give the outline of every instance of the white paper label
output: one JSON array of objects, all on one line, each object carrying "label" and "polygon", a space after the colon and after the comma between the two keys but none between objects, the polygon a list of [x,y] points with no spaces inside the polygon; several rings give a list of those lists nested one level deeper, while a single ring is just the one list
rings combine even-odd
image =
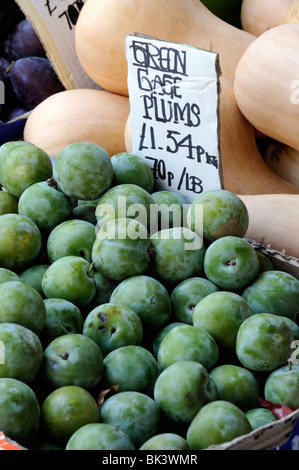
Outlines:
[{"label": "white paper label", "polygon": [[128,66],[128,84],[130,104],[130,121],[132,129],[132,152],[144,158],[150,165],[155,177],[157,190],[168,190],[178,192],[190,201],[203,192],[213,189],[222,189],[222,183],[219,128],[219,62],[218,54],[189,46],[165,41],[136,34],[126,36],[126,51]]},{"label": "white paper label", "polygon": [[57,74],[66,89],[81,88],[99,88],[89,76],[84,71],[78,59],[75,48],[75,27],[81,10],[87,0],[17,0],[18,4],[28,19],[32,24],[41,40]]}]

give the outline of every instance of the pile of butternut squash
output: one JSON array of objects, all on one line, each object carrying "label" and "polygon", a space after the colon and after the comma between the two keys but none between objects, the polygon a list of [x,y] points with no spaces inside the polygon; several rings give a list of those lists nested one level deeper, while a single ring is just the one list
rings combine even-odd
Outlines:
[{"label": "pile of butternut squash", "polygon": [[[223,173],[224,188],[250,199],[249,210],[250,221],[249,234],[258,242],[263,242],[258,238],[260,231],[251,227],[262,227],[263,236],[274,249],[284,250],[291,231],[299,232],[299,156],[293,165],[283,163],[286,159],[280,161],[280,171],[269,161],[269,147],[259,143],[265,138],[270,145],[281,145],[291,150],[285,154],[294,156],[299,149],[299,56],[298,52],[299,34],[299,13],[299,0],[243,0],[241,12],[242,29],[225,22],[216,16],[199,0],[86,0],[76,25],[75,46],[80,63],[85,71],[100,88],[89,93],[85,90],[68,90],[45,101],[32,112],[27,121],[24,131],[24,139],[29,140],[45,149],[55,158],[61,148],[76,140],[88,140],[103,146],[111,155],[131,149],[129,118],[129,105],[125,48],[125,37],[129,34],[139,33],[170,41],[179,42],[219,53],[221,71],[220,114],[220,139]],[[269,224],[268,219],[260,217],[269,198],[274,201],[269,208],[276,224]],[[299,258],[299,246],[295,241],[287,245],[289,254]],[[289,169],[282,171],[284,165]]]}]

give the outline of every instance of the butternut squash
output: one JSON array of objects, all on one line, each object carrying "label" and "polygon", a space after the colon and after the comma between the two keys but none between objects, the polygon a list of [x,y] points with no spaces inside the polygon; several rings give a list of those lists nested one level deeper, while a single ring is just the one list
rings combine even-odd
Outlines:
[{"label": "butternut squash", "polygon": [[[220,105],[220,143],[222,163],[224,188],[237,194],[260,194],[283,193],[290,193],[299,194],[299,188],[289,183],[281,178],[270,169],[263,159],[257,147],[254,129],[241,113],[234,98],[234,93],[230,81],[222,77],[221,82]],[[132,137],[130,120],[128,118],[125,128],[125,139],[127,151],[132,151]]]},{"label": "butternut squash", "polygon": [[299,187],[299,151],[292,148],[280,142],[270,140],[264,147],[261,151],[261,154],[264,160],[271,169],[278,175],[285,180]]},{"label": "butternut squash", "polygon": [[208,50],[218,52],[220,56],[220,65],[223,75],[233,81],[236,66],[241,56],[255,37],[248,33],[230,25],[214,15],[198,0],[87,0],[80,14],[75,31],[75,46],[79,60],[84,70],[98,85],[107,90],[124,95],[128,95],[127,84],[127,65],[125,53],[125,37],[129,34],[139,33],[152,36],[156,38],[187,44]]},{"label": "butternut squash", "polygon": [[299,115],[299,56],[298,52],[299,32],[299,23],[295,24],[283,24],[269,30],[254,40],[242,56],[236,69],[234,85],[235,96],[240,110],[253,126],[266,135],[295,149],[299,149],[299,135],[298,131]]},{"label": "butternut squash", "polygon": [[285,252],[286,256],[292,256],[299,259],[299,245],[298,241],[299,225],[299,195],[289,194],[269,194],[267,195],[241,195],[240,197],[246,205],[249,215],[249,226],[245,237],[267,246],[269,245],[271,249]]},{"label": "butternut squash", "polygon": [[26,122],[24,130],[24,140],[29,141],[40,147],[54,158],[65,147],[73,142],[85,141],[98,144],[105,149],[110,156],[125,150],[124,131],[126,121],[129,114],[129,101],[128,97],[117,95],[103,90],[81,89],[74,89],[55,94],[45,100],[31,112]]},{"label": "butternut squash", "polygon": [[284,23],[289,7],[293,0],[243,0],[241,10],[241,23],[243,30],[244,30],[258,37],[263,33],[269,29]]}]

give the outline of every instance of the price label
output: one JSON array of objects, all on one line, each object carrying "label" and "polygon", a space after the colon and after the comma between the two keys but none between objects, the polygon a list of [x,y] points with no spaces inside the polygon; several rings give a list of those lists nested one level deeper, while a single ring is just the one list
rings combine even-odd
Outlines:
[{"label": "price label", "polygon": [[223,188],[220,148],[219,101],[219,82],[220,70],[218,54],[189,46],[165,41],[137,34],[126,36],[126,53],[128,65],[128,84],[130,104],[130,122],[132,130],[132,151],[146,160],[151,167],[156,181],[157,190],[169,190],[179,192],[190,202],[198,195],[209,190]]},{"label": "price label", "polygon": [[32,24],[43,45],[57,75],[66,89],[83,88],[99,88],[85,72],[81,66],[78,59],[75,48],[75,28],[80,12],[83,7],[86,0],[43,0],[16,0],[19,6],[22,10],[27,18]]}]

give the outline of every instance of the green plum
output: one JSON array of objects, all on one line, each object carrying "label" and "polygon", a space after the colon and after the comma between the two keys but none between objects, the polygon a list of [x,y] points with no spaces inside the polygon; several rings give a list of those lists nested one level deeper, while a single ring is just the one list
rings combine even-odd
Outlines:
[{"label": "green plum", "polygon": [[138,221],[150,230],[150,226],[155,223],[156,218],[155,211],[151,210],[155,204],[149,192],[136,184],[120,184],[109,188],[100,198],[96,210],[96,215],[98,227],[102,227],[105,223],[118,218],[131,218]]},{"label": "green plum", "polygon": [[2,215],[10,213],[18,213],[18,198],[4,191],[0,191],[0,215]]},{"label": "green plum", "polygon": [[22,194],[18,203],[18,212],[34,221],[41,231],[42,230],[49,232],[55,227],[66,219],[72,213],[72,204],[70,198],[56,188],[52,180],[48,180],[35,183],[28,187]]},{"label": "green plum", "polygon": [[234,236],[224,236],[211,243],[207,248],[204,260],[204,271],[207,278],[216,284],[219,288],[230,291],[239,291],[243,289],[255,280],[259,272],[259,262],[255,251],[251,244],[244,239]]},{"label": "green plum", "polygon": [[60,444],[65,445],[74,433],[81,427],[91,423],[95,423],[99,422],[99,412],[96,400],[87,390],[78,386],[70,385],[60,387],[51,392],[44,400],[41,407],[41,419],[42,427],[46,434],[56,442]]},{"label": "green plum", "polygon": [[1,430],[5,435],[23,445],[27,445],[33,440],[37,433],[40,423],[40,417],[41,413],[39,403],[35,393],[31,387],[18,379],[10,378],[0,378],[0,414]]},{"label": "green plum", "polygon": [[24,282],[20,275],[16,274],[15,272],[5,268],[0,268],[0,283],[12,280]]},{"label": "green plum", "polygon": [[286,321],[280,316],[268,313],[261,313],[252,315],[248,318],[240,325],[236,341],[236,353],[238,358],[242,365],[252,371],[266,371],[270,372],[287,363],[291,353],[291,344],[294,339],[293,330]]},{"label": "green plum", "polygon": [[72,211],[71,218],[86,221],[94,225],[98,224],[97,223],[96,214],[95,216],[96,209],[96,205],[92,204],[85,204],[78,206],[74,207]]},{"label": "green plum", "polygon": [[138,449],[141,450],[149,451],[156,450],[191,450],[190,447],[185,438],[184,438],[178,434],[169,432],[165,433],[157,434],[143,443],[143,445]]},{"label": "green plum", "polygon": [[[248,211],[243,201],[235,194],[229,191],[222,189],[218,189],[205,192],[196,197],[192,202],[188,210],[187,217],[188,226],[194,231],[198,231],[197,225],[201,233],[202,231],[204,239],[211,241],[227,236],[245,237],[249,224],[249,218]],[[203,227],[201,227],[201,218],[199,222],[196,206],[201,206],[202,214]]]},{"label": "green plum", "polygon": [[263,253],[259,252],[261,251],[256,250],[256,253],[258,257],[259,263],[260,269],[259,267],[259,272],[262,272],[272,270],[274,269],[273,265],[269,258]]},{"label": "green plum", "polygon": [[5,360],[3,364],[0,363],[0,377],[15,378],[29,384],[34,380],[41,366],[43,358],[43,349],[39,338],[36,333],[21,325],[7,322],[0,323],[0,341],[4,344]]},{"label": "green plum", "polygon": [[31,330],[38,335],[41,333],[46,321],[46,309],[41,295],[33,288],[24,282],[11,280],[6,282],[0,283],[0,323],[6,322],[19,324]]},{"label": "green plum", "polygon": [[185,279],[174,288],[171,293],[171,302],[174,316],[177,321],[193,325],[193,312],[196,305],[206,296],[214,292],[220,291],[219,289],[213,282],[201,277],[190,277],[192,278]]},{"label": "green plum", "polygon": [[174,285],[190,277],[199,276],[202,270],[206,248],[201,239],[196,234],[186,227],[175,227],[171,229],[164,229],[152,235],[150,241],[151,245],[150,250],[150,270],[151,274],[162,282],[166,282]]},{"label": "green plum", "polygon": [[198,362],[193,361],[183,360],[172,364],[162,371],[155,383],[154,390],[154,398],[167,417],[179,423],[185,424],[189,425],[197,413],[205,404],[218,398],[216,385],[203,365]]},{"label": "green plum", "polygon": [[96,290],[95,284],[93,276],[92,264],[85,259],[79,256],[65,256],[54,261],[45,272],[42,281],[42,288],[47,299],[48,298],[62,298],[73,303],[79,308],[85,307],[92,299],[94,297]]},{"label": "green plum", "polygon": [[48,264],[36,264],[32,266],[31,266],[20,272],[20,276],[23,281],[32,287],[37,290],[37,291],[44,299],[44,293],[42,287],[42,281],[44,273],[45,273],[49,266]]},{"label": "green plum", "polygon": [[239,328],[243,321],[252,315],[252,312],[248,305],[241,295],[228,291],[218,291],[208,295],[198,302],[193,311],[193,322],[194,326],[204,329],[214,338],[222,355],[228,355],[235,352],[236,339]]},{"label": "green plum", "polygon": [[137,275],[124,280],[118,284],[111,294],[110,302],[128,307],[135,311],[139,316],[143,324],[145,329],[158,330],[167,324],[171,315],[171,305],[169,293],[163,285],[159,281],[152,277],[147,275]]},{"label": "green plum", "polygon": [[193,450],[201,450],[209,448],[210,446],[219,445],[232,440],[236,438],[247,434],[251,432],[252,428],[248,419],[242,410],[232,403],[222,400],[216,400],[209,403],[200,409],[188,428],[187,435],[187,442]]},{"label": "green plum", "polygon": [[246,368],[231,364],[224,364],[216,367],[209,372],[211,378],[214,382],[216,386],[218,394],[218,398],[235,404],[237,406],[244,411],[247,411],[251,408],[258,406],[259,402],[258,400],[260,396],[260,389],[257,381],[253,373]]},{"label": "green plum", "polygon": [[96,287],[96,293],[91,302],[85,307],[89,312],[101,304],[108,303],[110,300],[111,295],[113,291],[117,286],[118,282],[109,279],[101,273],[95,270],[94,273],[94,279]]},{"label": "green plum", "polygon": [[155,382],[160,372],[160,368],[152,353],[143,347],[136,345],[126,345],[118,348],[110,352],[104,359],[104,369],[103,378],[108,388],[109,388],[117,384],[118,386],[117,392],[128,391],[138,391],[150,395],[152,394]]},{"label": "green plum", "polygon": [[144,442],[155,435],[159,429],[161,414],[160,408],[156,402],[150,397],[140,392],[132,391],[124,391],[111,396],[105,400],[100,409],[100,421],[104,423],[117,425],[122,431],[128,435],[136,448],[140,447]]},{"label": "green plum", "polygon": [[89,222],[77,219],[71,219],[63,222],[56,226],[51,232],[47,240],[47,254],[49,259],[52,263],[57,260],[66,256],[79,256],[86,259],[87,261],[91,262],[91,255],[94,242],[96,237],[95,226]]},{"label": "green plum", "polygon": [[268,377],[265,383],[264,391],[265,399],[273,403],[294,408],[299,408],[299,365],[297,362],[296,364],[284,365],[271,372]]},{"label": "green plum", "polygon": [[249,305],[253,313],[261,313],[266,312],[287,317],[294,321],[296,320],[296,316],[299,312],[299,280],[289,273],[278,270],[271,270],[260,273],[253,283],[245,288],[242,295]]},{"label": "green plum", "polygon": [[33,184],[51,178],[53,170],[51,159],[43,150],[33,144],[27,142],[22,145],[14,145],[10,147],[0,166],[0,180],[2,185],[8,193],[19,198],[26,189]]},{"label": "green plum", "polygon": [[183,324],[175,327],[170,330],[161,343],[158,352],[157,360],[163,370],[170,366],[173,363],[184,360],[190,360],[199,362],[208,370],[215,366],[219,357],[219,351],[216,343],[212,336],[204,330],[191,325]]},{"label": "green plum", "polygon": [[103,371],[103,356],[101,350],[93,340],[88,337],[81,334],[74,333],[70,334],[62,335],[51,341],[44,351],[44,357],[41,372],[43,379],[50,389],[56,389],[63,386],[72,385],[77,385],[87,390],[91,390],[98,385],[101,379]]},{"label": "green plum", "polygon": [[[155,204],[157,205],[158,215],[158,221],[157,230],[172,228],[175,226],[186,226],[185,218],[189,205],[187,199],[180,194],[173,191],[163,190],[151,194]],[[153,228],[152,229],[152,233],[154,233]]]},{"label": "green plum", "polygon": [[245,414],[250,423],[253,430],[260,428],[260,427],[277,421],[277,419],[270,409],[262,408],[254,408],[245,412]]},{"label": "green plum", "polygon": [[100,272],[109,279],[116,281],[121,281],[132,276],[144,273],[148,269],[150,261],[148,251],[150,244],[149,235],[145,226],[135,220],[128,218],[120,218],[115,220],[111,220],[100,229],[97,233],[92,252],[92,261],[95,265],[95,269]]},{"label": "green plum", "polygon": [[111,303],[107,303],[98,306],[89,313],[85,319],[83,327],[83,334],[92,339],[100,348],[104,356],[105,356],[112,351],[122,346],[131,345],[140,345],[143,337],[143,330],[141,321],[138,315],[131,309],[129,307],[121,306]]},{"label": "green plum", "polygon": [[169,332],[171,329],[177,326],[186,324],[183,322],[171,322],[173,323],[169,323],[165,326],[159,330],[158,330],[154,336],[152,343],[152,352],[155,358],[157,358],[160,345],[165,337]]},{"label": "green plum", "polygon": [[0,216],[0,267],[6,268],[14,271],[23,270],[36,260],[40,252],[42,245],[42,236],[40,231],[36,224],[29,218],[20,214],[5,214]]},{"label": "green plum", "polygon": [[53,176],[61,190],[70,197],[82,200],[94,200],[100,197],[111,185],[113,174],[113,167],[108,153],[101,147],[93,143],[83,142],[78,142],[70,144],[60,151],[55,160],[53,171]]},{"label": "green plum", "polygon": [[50,298],[48,299],[44,299],[44,303],[46,308],[46,321],[43,329],[39,336],[44,347],[57,337],[67,334],[76,333],[82,333],[84,318],[78,307],[72,303],[64,299],[58,298]]},{"label": "green plum", "polygon": [[113,166],[113,176],[112,185],[115,186],[121,184],[135,184],[141,187],[150,193],[153,191],[154,185],[154,178],[153,173],[151,169],[146,160],[141,157],[131,153],[125,152],[121,152],[111,157],[111,162]]},{"label": "green plum", "polygon": [[81,427],[72,435],[67,443],[65,450],[96,450],[101,451],[106,450],[110,451],[129,450],[135,450],[135,447],[130,439],[117,425],[102,423],[90,423]]}]

